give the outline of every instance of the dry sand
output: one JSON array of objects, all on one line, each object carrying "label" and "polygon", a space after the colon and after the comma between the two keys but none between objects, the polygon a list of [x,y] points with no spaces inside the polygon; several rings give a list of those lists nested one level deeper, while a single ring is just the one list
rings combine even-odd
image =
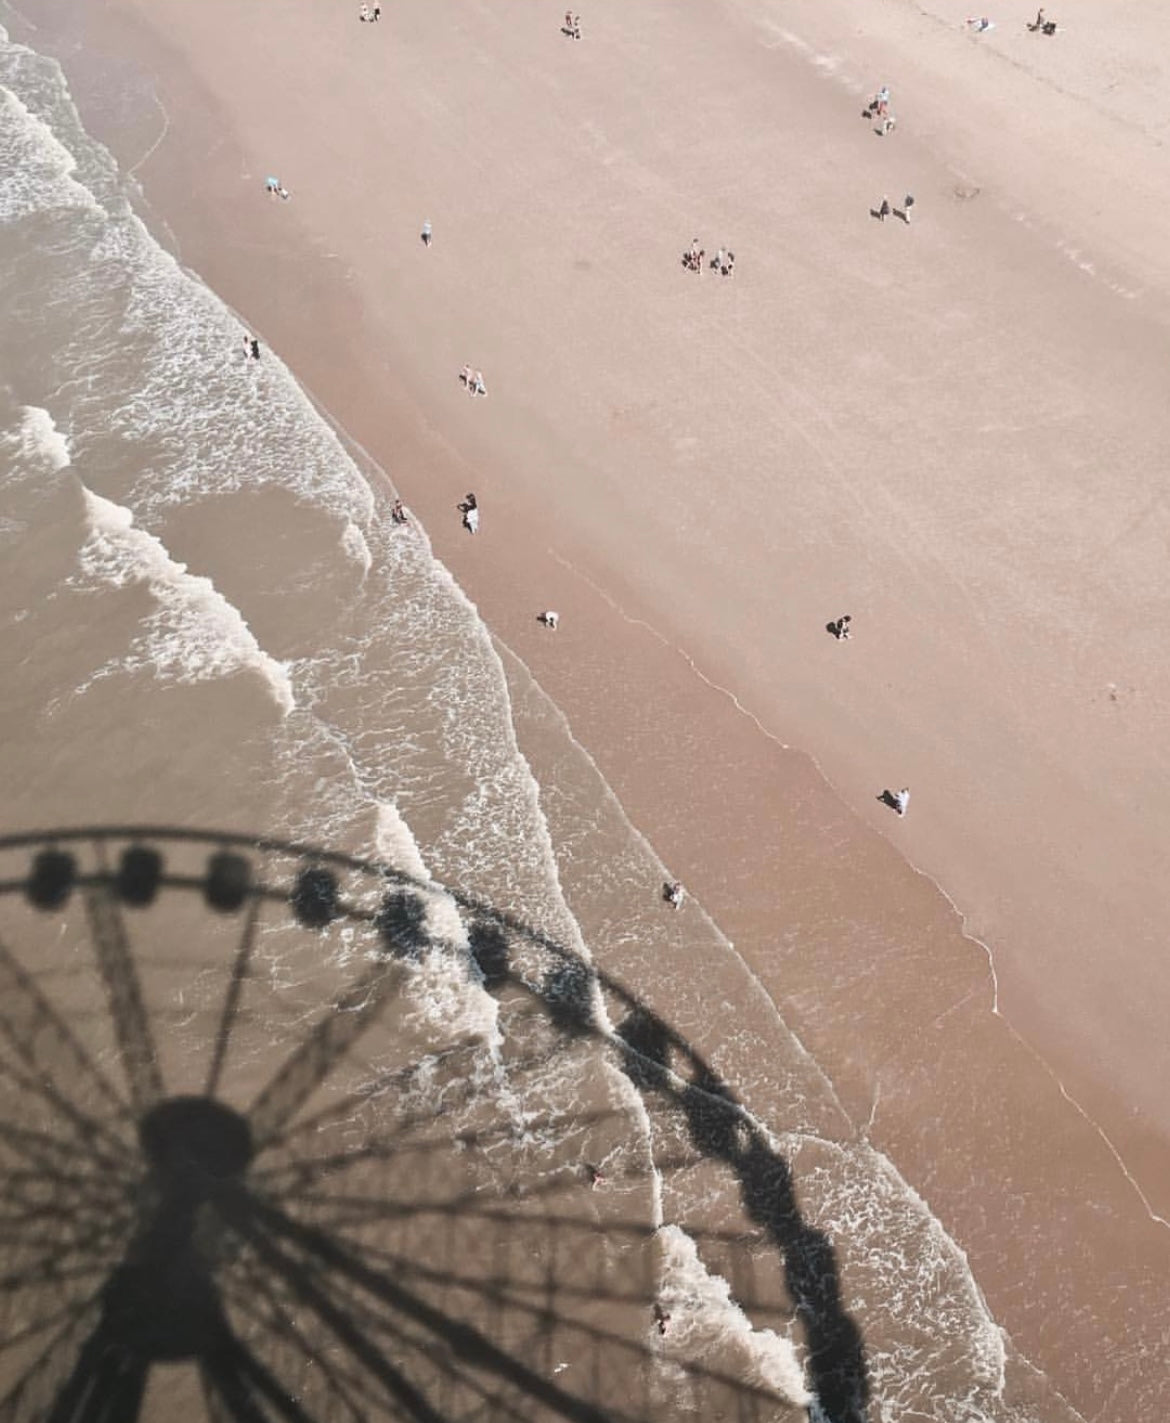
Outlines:
[{"label": "dry sand", "polygon": [[[963,28],[963,4],[764,2],[607,4],[585,14],[582,44],[561,37],[557,6],[393,4],[374,28],[346,4],[106,0],[83,9],[43,0],[27,9],[53,28],[87,124],[134,168],[186,261],[226,298],[386,469],[496,633],[532,666],[639,825],[729,933],[865,1123],[968,1251],[997,1317],[1088,1413],[1117,1401],[1134,1366],[1099,1362],[1164,1300],[1170,1214],[1165,853],[1169,818],[1164,568],[1170,522],[1159,484],[1170,446],[1163,377],[1170,282],[1163,19],[1137,4],[1050,7],[1068,30],[1050,40],[1026,33],[1024,5],[977,38]],[[737,251],[735,280],[685,273],[678,259],[693,237]],[[859,112],[879,82],[892,84],[898,131],[880,139]],[[480,494],[484,533],[465,538],[452,505],[470,487]],[[872,205],[915,193],[914,224],[873,221]],[[484,370],[491,398],[470,402],[456,379],[465,360]],[[904,822],[875,800],[884,785],[915,793]],[[856,1037],[828,1033],[843,1000],[857,1004]],[[856,635],[840,646],[824,623],[848,610]],[[292,189],[288,205],[264,198],[267,172]],[[990,949],[969,942],[933,880]],[[533,621],[549,605],[563,615],[555,638]],[[1085,1323],[1043,1316],[1065,1300]]]}]

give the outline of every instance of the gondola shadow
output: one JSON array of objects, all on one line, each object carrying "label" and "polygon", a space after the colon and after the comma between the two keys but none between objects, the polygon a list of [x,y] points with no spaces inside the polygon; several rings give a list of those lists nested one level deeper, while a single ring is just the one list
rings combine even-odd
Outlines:
[{"label": "gondola shadow", "polygon": [[[169,1413],[166,1384],[178,1364],[193,1370],[211,1420],[561,1418],[580,1423],[701,1415],[753,1420],[796,1418],[806,1406],[672,1338],[659,1303],[659,1233],[647,1210],[652,1168],[635,1163],[603,1179],[561,1143],[611,1140],[626,1119],[612,1100],[565,1110],[553,1090],[543,1116],[500,1111],[499,1082],[545,1081],[551,1064],[567,1063],[584,1094],[590,1081],[587,1055],[614,1060],[648,1106],[677,1122],[686,1150],[652,1167],[659,1175],[712,1162],[735,1184],[743,1227],[719,1233],[692,1229],[700,1257],[708,1246],[737,1257],[737,1304],[752,1320],[800,1340],[812,1417],[867,1423],[868,1385],[863,1339],[843,1304],[833,1243],[802,1217],[789,1166],[726,1085],[669,1025],[583,958],[496,908],[370,862],[286,842],[154,827],[112,827],[1,839],[0,907],[8,928],[0,944],[5,1101],[0,1107],[0,1266],[7,1333],[0,1418],[96,1423]],[[148,983],[156,968],[144,926],[173,899],[236,927],[233,948],[216,966],[226,983],[199,1039],[210,1063],[200,1091],[174,1091],[164,1023]],[[473,1034],[423,1052],[409,1006],[417,976],[437,968],[492,996],[507,1040],[494,1059]],[[297,938],[300,965],[329,950],[330,995],[300,1018],[296,1038],[273,1045],[255,1029],[263,1004],[257,963],[284,934]],[[105,993],[106,1037],[94,1036],[92,1001],[56,1006],[57,977],[20,953],[12,936],[42,919],[60,921]],[[782,1295],[753,1283],[764,1252],[779,1260]],[[337,952],[357,935],[367,949],[340,975]],[[253,1089],[241,1104],[227,1086],[246,1061]],[[459,920],[435,914],[437,894]]]}]

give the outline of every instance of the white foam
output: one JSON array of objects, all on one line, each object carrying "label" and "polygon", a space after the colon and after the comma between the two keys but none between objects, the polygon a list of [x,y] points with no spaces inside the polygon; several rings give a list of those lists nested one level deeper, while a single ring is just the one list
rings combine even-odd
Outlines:
[{"label": "white foam", "polygon": [[98,208],[98,204],[87,188],[75,180],[76,160],[47,124],[30,110],[18,96],[5,86],[0,86],[0,222],[10,223],[33,214],[60,207]]},{"label": "white foam", "polygon": [[0,433],[0,450],[20,474],[34,474],[59,471],[71,463],[71,454],[68,440],[57,428],[48,410],[35,406],[22,406],[19,422],[15,428]]},{"label": "white foam", "polygon": [[471,1037],[493,1046],[498,1043],[498,1004],[495,998],[469,976],[465,959],[441,949],[431,949],[424,954],[407,979],[404,996],[407,1007],[404,1017],[404,1028],[423,1029],[428,1040],[448,1045]]},{"label": "white foam", "polygon": [[249,670],[262,677],[284,715],[292,711],[296,703],[287,666],[263,652],[238,610],[217,590],[209,578],[188,573],[187,566],[172,559],[159,538],[135,526],[132,512],[83,488],[90,531],[78,554],[83,576],[95,583],[119,588],[135,582],[145,583],[159,606],[127,657],[100,669],[95,678],[118,671],[152,667],[156,675],[186,682],[198,682]]},{"label": "white foam", "polygon": [[722,1277],[710,1273],[699,1257],[695,1241],[677,1226],[667,1225],[659,1231],[662,1254],[660,1303],[671,1319],[663,1340],[666,1355],[690,1362],[698,1357],[725,1360],[729,1348],[742,1356],[758,1383],[795,1405],[807,1407],[813,1400],[794,1344],[770,1329],[757,1330],[732,1298],[729,1285]]},{"label": "white foam", "polygon": [[389,865],[417,879],[428,880],[430,876],[416,841],[395,805],[389,802],[379,802],[377,806],[374,846],[377,857]]},{"label": "white foam", "polygon": [[365,536],[356,523],[351,519],[346,524],[341,534],[340,543],[347,557],[361,566],[363,578],[368,574],[372,565],[373,557]]},{"label": "white foam", "polygon": [[[238,360],[239,323],[213,293],[162,250],[136,218],[111,219],[87,251],[103,280],[125,282],[129,292],[118,342],[143,353],[141,366],[121,358],[108,371],[85,346],[87,380],[72,387],[69,426],[83,459],[86,432],[142,444],[158,455],[129,498],[140,520],[170,504],[268,484],[321,506],[345,520],[340,549],[375,581],[392,569],[386,626],[357,644],[323,648],[298,667],[298,686],[311,706],[333,685],[394,695],[403,667],[439,708],[438,727],[410,741],[419,771],[381,719],[370,721],[371,697],[352,720],[304,714],[285,722],[281,739],[314,752],[289,762],[316,769],[321,747],[343,758],[342,770],[300,807],[313,821],[299,830],[331,843],[375,809],[377,853],[422,880],[430,874],[398,805],[431,808],[459,800],[426,852],[438,875],[484,893],[589,959],[579,929],[564,898],[537,784],[517,746],[502,666],[475,609],[446,569],[432,560],[425,539],[384,537],[371,489],[341,441],[272,352],[252,365]],[[861,1317],[893,1320],[896,1340],[915,1340],[924,1328],[943,1341],[968,1336],[975,1315],[983,1387],[1002,1378],[1002,1338],[966,1284],[970,1270],[916,1196],[907,1210],[893,1168],[875,1171],[868,1159],[831,1162],[836,1189],[816,1181],[817,1219],[849,1256],[871,1266],[876,1295],[896,1293],[888,1307],[871,1296]],[[149,666],[159,675],[198,681],[248,670],[264,678],[282,711],[295,706],[289,669],[263,652],[241,615],[207,579],[190,573],[124,508],[86,492],[91,531],[82,551],[82,576],[105,586],[147,585],[158,606],[128,655],[98,674]],[[694,1242],[674,1225],[664,1227],[663,1296],[673,1320],[664,1345],[707,1349],[748,1359],[756,1378],[813,1409],[794,1344],[769,1330],[754,1330],[722,1279],[707,1272]],[[453,1030],[492,1037],[495,1000],[465,980],[465,964],[435,952],[419,966],[410,995],[415,1013],[448,1041]],[[29,133],[40,208],[62,201],[92,207],[93,199],[73,178],[74,155],[18,100],[12,115]],[[546,1080],[521,1080],[507,1111],[522,1123],[572,1056],[549,1062]],[[961,1274],[943,1327],[921,1319],[936,1282],[918,1269]],[[651,1139],[647,1106],[627,1078],[607,1062],[615,1095],[635,1117],[640,1148]],[[43,468],[71,452],[52,424],[33,417],[30,439]],[[428,909],[435,935],[457,942],[452,902],[438,895]],[[811,56],[821,70],[846,83],[832,56]],[[921,1252],[922,1217],[929,1221],[931,1250]],[[655,1171],[655,1220],[661,1222],[661,1184]],[[134,382],[108,390],[123,368]],[[903,1226],[891,1251],[891,1215]],[[597,1021],[609,1025],[595,985]],[[501,1093],[508,1069],[496,1058]],[[887,1170],[887,1192],[872,1189]],[[443,780],[425,781],[440,762]]]}]

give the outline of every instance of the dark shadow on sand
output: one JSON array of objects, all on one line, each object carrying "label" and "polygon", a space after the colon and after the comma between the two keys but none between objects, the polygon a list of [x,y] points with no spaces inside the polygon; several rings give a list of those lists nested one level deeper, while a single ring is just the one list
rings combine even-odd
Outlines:
[{"label": "dark shadow on sand", "polygon": [[[646,1238],[646,1224],[599,1218],[582,1173],[563,1170],[522,1188],[455,1190],[447,1165],[454,1151],[496,1161],[511,1147],[513,1124],[453,1135],[426,1110],[386,1119],[368,1114],[371,1101],[409,1101],[419,1070],[414,1064],[322,1104],[316,1092],[396,1006],[425,952],[462,955],[467,974],[501,1001],[525,1005],[565,1045],[590,1038],[611,1055],[649,1105],[672,1116],[688,1146],[679,1166],[716,1162],[732,1177],[754,1240],[778,1257],[787,1299],[740,1291],[741,1303],[772,1328],[795,1319],[804,1343],[806,1379],[825,1420],[868,1423],[869,1388],[863,1340],[842,1299],[833,1243],[801,1216],[790,1167],[719,1077],[671,1026],[590,963],[503,911],[384,866],[269,839],[154,827],[106,827],[0,839],[0,851],[24,864],[0,885],[25,914],[62,914],[78,900],[118,1052],[98,1062],[11,945],[0,944],[0,1182],[0,1289],[13,1300],[36,1294],[16,1341],[0,1416],[64,1423],[113,1423],[137,1418],[155,1366],[183,1360],[196,1366],[210,1419],[258,1423],[390,1417],[436,1422],[466,1415],[604,1423],[663,1417],[662,1399],[649,1390],[615,1399],[605,1390],[608,1373],[655,1350],[645,1291],[585,1268],[600,1236]],[[132,914],[158,896],[194,897],[239,923],[203,1096],[167,1096]],[[279,1048],[248,1110],[236,1110],[214,1095],[242,1017],[266,915],[311,936],[336,926],[367,936],[373,947],[292,1042]],[[771,1391],[689,1361],[677,1367],[689,1386],[707,1391],[708,1413],[758,1423],[789,1410]],[[459,944],[433,938],[427,907],[439,893],[456,906],[465,937]],[[646,1337],[610,1326],[608,1310],[647,1305]],[[476,1081],[453,1074],[443,1101],[445,1113],[476,1097]],[[465,1246],[490,1228],[498,1257],[485,1273]],[[568,1340],[581,1365],[562,1375],[555,1366],[554,1339]],[[202,874],[170,872],[168,859],[191,859],[192,847],[206,850]],[[13,1101],[29,1105],[39,1125],[17,1122]],[[602,1002],[616,1031],[598,1021]]]}]

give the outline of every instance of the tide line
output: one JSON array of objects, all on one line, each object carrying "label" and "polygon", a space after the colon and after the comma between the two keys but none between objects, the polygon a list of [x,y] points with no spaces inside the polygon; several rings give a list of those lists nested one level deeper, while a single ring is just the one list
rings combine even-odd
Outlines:
[{"label": "tide line", "polygon": [[[1068,1090],[1052,1065],[1018,1030],[1000,1007],[998,975],[991,946],[966,928],[967,917],[944,887],[932,876],[899,851],[907,865],[917,874],[926,879],[945,900],[957,919],[963,937],[980,947],[986,956],[992,991],[991,1012],[998,1017],[1016,1040],[1048,1074],[1062,1096],[1099,1138],[1115,1162],[1150,1220],[1170,1231],[1170,1220],[1156,1211],[1141,1185],[1129,1169],[1121,1153],[1106,1131]],[[614,597],[570,561],[550,547],[549,555],[575,577],[587,585],[628,625],[644,629],[660,643],[680,657],[704,684],[724,697],[770,741],[784,750],[792,750],[791,746],[766,727],[757,715],[744,705],[733,691],[706,675],[686,649],[674,643],[650,623],[627,612]],[[824,770],[815,756],[802,750],[834,793],[848,806],[849,801]],[[875,1100],[870,1119],[872,1124],[877,1105]]]},{"label": "tide line", "polygon": [[152,97],[162,116],[163,122],[161,130],[154,141],[146,151],[127,171],[127,176],[131,177],[135,175],[140,167],[149,160],[166,138],[171,124],[169,113],[158,97],[157,93],[153,93]]}]

